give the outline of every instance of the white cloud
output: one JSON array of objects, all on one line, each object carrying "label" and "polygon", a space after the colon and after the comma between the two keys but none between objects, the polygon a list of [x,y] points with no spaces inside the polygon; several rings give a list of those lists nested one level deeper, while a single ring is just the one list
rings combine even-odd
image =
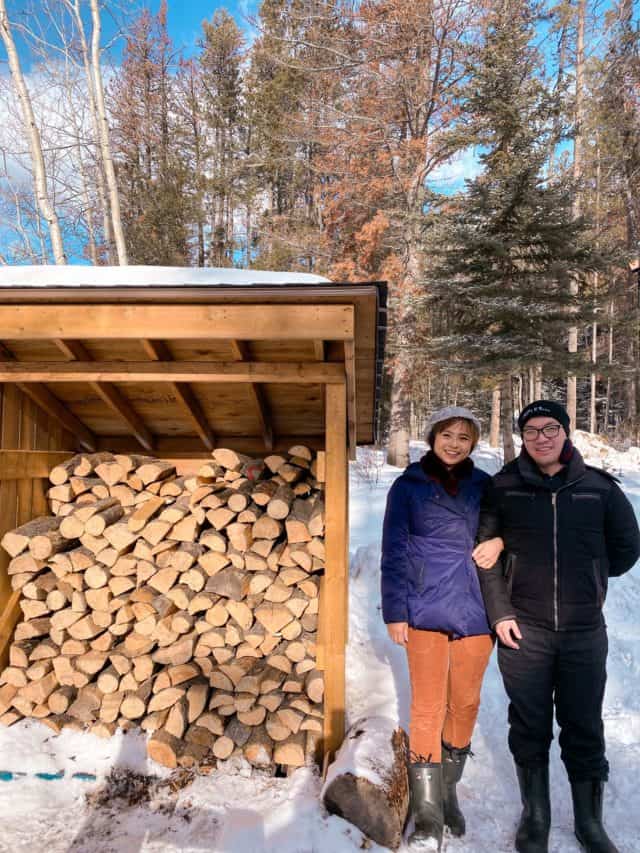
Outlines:
[{"label": "white cloud", "polygon": [[428,182],[430,187],[437,192],[449,194],[463,190],[465,185],[465,180],[472,180],[482,172],[482,166],[478,158],[479,153],[477,149],[472,146],[458,153],[446,163],[439,166],[430,174]]}]

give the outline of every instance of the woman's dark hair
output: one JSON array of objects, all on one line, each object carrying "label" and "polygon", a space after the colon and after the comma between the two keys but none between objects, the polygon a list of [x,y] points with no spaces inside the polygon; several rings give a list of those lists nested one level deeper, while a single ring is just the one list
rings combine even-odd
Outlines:
[{"label": "woman's dark hair", "polygon": [[455,423],[460,422],[464,423],[468,427],[471,434],[472,442],[472,450],[475,449],[480,437],[479,429],[475,423],[465,418],[455,417],[437,422],[432,428],[428,436],[428,444],[433,450],[436,436],[447,429]]}]

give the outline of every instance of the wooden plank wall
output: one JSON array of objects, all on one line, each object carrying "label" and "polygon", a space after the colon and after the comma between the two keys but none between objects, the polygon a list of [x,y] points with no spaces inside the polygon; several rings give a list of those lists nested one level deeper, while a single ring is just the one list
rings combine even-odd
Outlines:
[{"label": "wooden plank wall", "polygon": [[[53,421],[14,385],[0,385],[0,447],[4,450],[25,450],[58,451],[68,450],[74,447],[73,437]],[[45,478],[3,478],[0,469],[0,538],[8,531],[40,515],[48,514],[46,494],[48,483]],[[17,620],[18,608],[18,594],[13,594],[7,570],[10,557],[0,548],[0,668],[5,665],[8,654],[8,641]]]}]

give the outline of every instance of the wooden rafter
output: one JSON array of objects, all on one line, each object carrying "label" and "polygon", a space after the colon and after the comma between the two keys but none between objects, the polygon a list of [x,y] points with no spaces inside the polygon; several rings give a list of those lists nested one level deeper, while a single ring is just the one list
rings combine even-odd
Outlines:
[{"label": "wooden rafter", "polygon": [[[177,400],[193,424],[197,433],[208,450],[213,450],[215,446],[215,437],[202,408],[192,389],[187,383],[176,382],[171,384],[171,388]],[[145,353],[154,361],[163,361],[167,362],[172,360],[169,349],[163,341],[144,339],[141,342]]]},{"label": "wooden rafter", "polygon": [[154,339],[227,340],[234,339],[263,340],[348,340],[354,337],[354,309],[352,305],[317,304],[313,305],[268,304],[254,305],[173,305],[101,304],[90,311],[83,305],[22,305],[0,306],[0,339],[40,340],[45,339]]},{"label": "wooden rafter", "polygon": [[[272,422],[263,388],[257,383],[251,383],[249,387],[249,392],[257,410],[260,421],[262,433],[266,450],[270,452],[273,450],[273,427]],[[246,342],[237,340],[231,340],[230,343],[234,357],[239,361],[247,362],[250,358],[250,353],[249,348]]]},{"label": "wooden rafter", "polygon": [[[76,416],[72,414],[46,386],[40,382],[33,382],[29,379],[16,383],[21,391],[29,397],[39,407],[77,438],[81,446],[90,452],[94,452],[97,448],[96,437]],[[16,363],[13,355],[4,345],[0,343],[0,362],[6,365]]]},{"label": "wooden rafter", "polygon": [[311,343],[313,343],[314,352],[314,356],[316,361],[325,361],[325,345],[323,340],[315,340]]},{"label": "wooden rafter", "polygon": [[[104,382],[91,382],[90,385],[96,394],[125,422],[136,439],[145,450],[152,451],[154,447],[154,437],[141,418],[121,392],[112,385]],[[91,362],[91,356],[82,342],[74,340],[53,339],[53,344],[71,361],[78,361]]]},{"label": "wooden rafter", "polygon": [[23,362],[5,362],[0,365],[0,382],[22,383],[33,382],[166,382],[240,383],[246,382],[300,384],[345,384],[344,364],[340,363],[222,362],[58,362]]}]

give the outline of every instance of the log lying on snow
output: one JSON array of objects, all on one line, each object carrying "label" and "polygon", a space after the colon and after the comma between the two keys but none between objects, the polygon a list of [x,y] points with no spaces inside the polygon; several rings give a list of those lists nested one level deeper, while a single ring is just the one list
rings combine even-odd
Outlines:
[{"label": "log lying on snow", "polygon": [[41,719],[57,731],[64,725],[83,726],[105,737],[119,727],[139,725],[151,734],[149,756],[169,766],[191,766],[207,755],[223,760],[241,754],[254,766],[285,765],[291,768],[313,761],[322,732],[323,676],[315,667],[319,577],[324,568],[322,487],[315,478],[313,453],[298,445],[287,454],[257,461],[227,449],[219,449],[195,477],[178,477],[173,466],[150,457],[101,454],[80,454],[52,471],[49,497],[54,516],[36,519],[5,535],[2,544],[12,557],[8,570],[13,589],[20,590],[23,620],[17,625],[8,667],[0,675],[0,721],[9,724],[27,715]]},{"label": "log lying on snow", "polygon": [[371,717],[358,720],[350,729],[333,763],[329,768],[322,795],[327,810],[344,818],[354,825],[375,842],[385,847],[396,849],[400,846],[409,806],[409,794],[406,761],[408,742],[406,733],[391,720],[384,717]]}]

